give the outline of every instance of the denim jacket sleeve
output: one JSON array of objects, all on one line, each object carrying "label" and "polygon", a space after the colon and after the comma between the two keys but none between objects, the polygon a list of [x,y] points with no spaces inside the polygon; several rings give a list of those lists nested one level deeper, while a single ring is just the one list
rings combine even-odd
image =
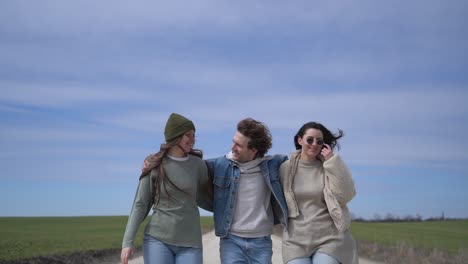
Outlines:
[{"label": "denim jacket sleeve", "polygon": [[288,159],[286,155],[274,155],[269,162],[269,174],[270,186],[274,200],[272,200],[273,204],[274,214],[274,224],[280,223],[285,227],[287,227],[288,207],[286,201],[285,196],[280,178],[280,168],[283,163]]},{"label": "denim jacket sleeve", "polygon": [[213,183],[212,176],[210,176],[210,172],[208,168],[208,163],[205,161],[202,167],[199,182],[197,194],[197,205],[202,208],[208,211],[213,212]]},{"label": "denim jacket sleeve", "polygon": [[240,171],[234,164],[225,157],[219,157],[219,158],[207,160],[207,166],[213,179],[213,213],[215,228],[215,233],[217,236],[224,237],[228,234],[233,218],[234,210],[234,205],[237,194],[237,184]]}]

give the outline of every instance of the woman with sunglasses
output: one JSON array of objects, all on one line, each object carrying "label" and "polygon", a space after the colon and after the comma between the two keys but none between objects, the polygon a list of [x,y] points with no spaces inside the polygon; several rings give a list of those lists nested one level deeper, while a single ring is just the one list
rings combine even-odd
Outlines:
[{"label": "woman with sunglasses", "polygon": [[303,125],[294,137],[296,151],[291,154],[290,160],[283,163],[280,169],[280,175],[288,208],[288,225],[283,234],[282,250],[283,262],[290,264],[353,264],[358,263],[358,258],[356,244],[348,228],[350,224],[350,214],[346,204],[355,196],[355,189],[351,174],[343,160],[332,151],[335,147],[339,148],[338,140],[343,136],[343,131],[339,129],[336,135],[321,124],[316,122],[310,122]]}]

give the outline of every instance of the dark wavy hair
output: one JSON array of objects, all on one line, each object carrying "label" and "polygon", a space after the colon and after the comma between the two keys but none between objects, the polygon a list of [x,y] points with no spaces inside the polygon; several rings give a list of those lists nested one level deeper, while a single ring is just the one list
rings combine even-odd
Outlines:
[{"label": "dark wavy hair", "polygon": [[326,144],[330,145],[333,150],[336,146],[340,150],[340,146],[337,140],[344,136],[344,134],[343,130],[339,129],[338,128],[338,133],[334,134],[331,131],[321,124],[317,122],[308,122],[301,127],[294,137],[294,143],[297,151],[298,150],[302,148],[302,147],[298,142],[299,137],[303,137],[307,130],[313,128],[313,129],[317,129],[321,131],[323,135],[323,139],[325,143]]},{"label": "dark wavy hair", "polygon": [[267,126],[261,122],[258,121],[251,118],[247,118],[240,121],[237,125],[237,131],[250,139],[248,144],[248,148],[251,149],[255,148],[258,151],[257,154],[258,157],[263,157],[272,146],[272,138],[271,133]]}]

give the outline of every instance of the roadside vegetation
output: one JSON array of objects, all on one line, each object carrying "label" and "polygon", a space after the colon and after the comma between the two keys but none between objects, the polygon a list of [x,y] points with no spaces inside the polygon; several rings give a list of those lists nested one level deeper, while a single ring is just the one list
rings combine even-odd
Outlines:
[{"label": "roadside vegetation", "polygon": [[389,264],[398,263],[424,264],[427,263],[461,263],[468,263],[468,220],[432,220],[430,221],[410,221],[412,222],[398,221],[384,222],[380,221],[364,222],[360,221],[352,223],[351,231],[359,244],[360,255],[376,260],[379,260]]},{"label": "roadside vegetation", "polygon": [[[102,260],[111,257],[115,258],[119,255],[123,233],[127,220],[127,216],[99,216],[95,217],[6,217],[0,218],[0,264],[12,264],[33,263],[37,264],[48,263],[111,263]],[[389,264],[398,263],[424,264],[429,263],[468,263],[468,220],[438,220],[429,221],[398,221],[394,222],[372,221],[353,221],[351,231],[358,242],[360,255],[370,259],[382,261]],[[213,217],[201,217],[201,224],[204,233],[213,229]],[[137,249],[141,248],[143,232],[146,221],[140,228],[135,241]],[[277,228],[278,235],[282,232]]]}]

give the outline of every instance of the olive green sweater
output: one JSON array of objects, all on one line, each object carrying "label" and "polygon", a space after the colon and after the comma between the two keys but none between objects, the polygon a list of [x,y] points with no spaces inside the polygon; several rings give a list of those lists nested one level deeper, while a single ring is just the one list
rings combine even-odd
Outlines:
[{"label": "olive green sweater", "polygon": [[128,220],[123,240],[122,247],[134,247],[134,239],[139,227],[146,217],[152,206],[153,208],[153,214],[145,229],[145,234],[150,235],[166,244],[178,246],[189,247],[202,248],[202,238],[199,213],[197,205],[197,198],[209,183],[206,166],[203,160],[195,156],[189,155],[186,160],[175,159],[168,157],[164,158],[162,165],[166,175],[175,185],[183,191],[177,190],[166,182],[167,195],[163,186],[161,189],[161,194],[159,202],[157,206],[152,203],[153,189],[152,190],[154,176],[158,173],[158,169],[154,169],[146,176],[141,179],[138,186],[131,211]]}]

